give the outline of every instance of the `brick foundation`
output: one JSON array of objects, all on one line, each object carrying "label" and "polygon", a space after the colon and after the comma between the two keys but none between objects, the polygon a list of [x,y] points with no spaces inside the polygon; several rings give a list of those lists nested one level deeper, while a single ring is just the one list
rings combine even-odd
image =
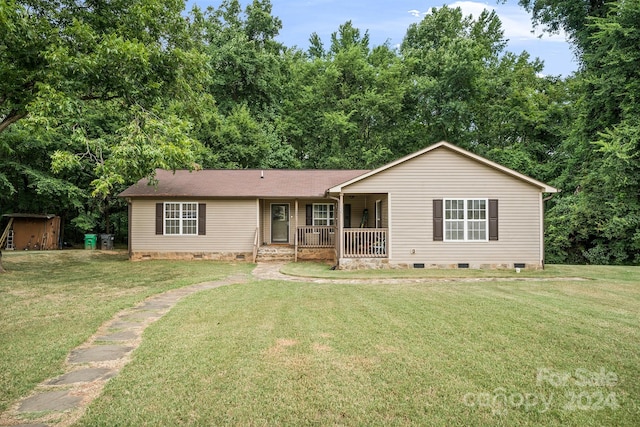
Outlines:
[{"label": "brick foundation", "polygon": [[170,260],[205,260],[228,261],[236,261],[251,262],[253,255],[251,252],[218,252],[214,253],[210,252],[135,252],[130,255],[130,260],[135,261],[149,260],[153,259]]},{"label": "brick foundation", "polygon": [[[414,268],[414,263],[406,263],[392,262],[388,259],[376,258],[344,258],[340,260],[338,269],[343,270],[374,269],[405,269]],[[514,264],[499,263],[493,264],[484,263],[478,264],[469,263],[469,269],[515,269]],[[432,264],[424,263],[424,269],[459,269],[458,264]],[[527,263],[523,269],[530,270],[538,270],[544,268],[538,264]]]},{"label": "brick foundation", "polygon": [[298,248],[298,260],[305,261],[316,261],[331,262],[335,262],[336,259],[335,254],[335,250],[332,248]]}]

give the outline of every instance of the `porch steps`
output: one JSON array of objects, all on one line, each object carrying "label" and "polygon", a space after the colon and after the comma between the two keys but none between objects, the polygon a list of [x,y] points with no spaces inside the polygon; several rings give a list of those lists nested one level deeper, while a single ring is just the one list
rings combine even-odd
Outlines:
[{"label": "porch steps", "polygon": [[294,261],[295,257],[295,250],[293,246],[262,246],[258,248],[257,258],[257,262],[284,261]]}]

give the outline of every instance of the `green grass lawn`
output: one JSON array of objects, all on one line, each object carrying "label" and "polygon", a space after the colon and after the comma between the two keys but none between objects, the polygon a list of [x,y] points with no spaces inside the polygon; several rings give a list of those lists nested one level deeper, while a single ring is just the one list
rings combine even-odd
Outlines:
[{"label": "green grass lawn", "polygon": [[640,419],[640,268],[556,267],[543,274],[550,277],[568,270],[574,277],[582,273],[591,280],[508,281],[379,285],[312,284],[268,281],[222,288],[192,296],[147,330],[141,347],[136,351],[134,360],[107,387],[79,424],[85,425],[463,425],[639,425]]},{"label": "green grass lawn", "polygon": [[125,252],[116,254],[97,251],[3,252],[2,262],[8,273],[0,275],[0,411],[5,410],[12,401],[29,393],[36,384],[61,372],[65,358],[71,349],[82,343],[117,312],[134,305],[149,296],[170,289],[220,278],[239,268],[249,272],[249,264],[238,267],[228,264],[197,262],[188,263],[173,261],[129,262]]},{"label": "green grass lawn", "polygon": [[[316,284],[300,282],[257,281],[201,292],[188,297],[145,331],[143,342],[133,354],[133,360],[106,387],[78,424],[83,425],[404,425],[640,425],[640,268],[552,266],[543,272],[521,272],[532,280],[512,280],[509,272],[448,271],[362,272],[332,272],[318,264],[287,265],[300,276],[350,278],[397,277],[416,275],[441,278],[490,277],[492,281],[437,281],[407,284]],[[0,388],[3,404],[27,393],[35,383],[58,372],[67,352],[94,332],[99,324],[148,295],[173,287],[224,276],[234,271],[248,271],[250,264],[233,265],[205,262],[127,262],[123,256],[77,253],[13,254],[2,259],[10,274],[0,276],[0,325],[2,382]]]}]

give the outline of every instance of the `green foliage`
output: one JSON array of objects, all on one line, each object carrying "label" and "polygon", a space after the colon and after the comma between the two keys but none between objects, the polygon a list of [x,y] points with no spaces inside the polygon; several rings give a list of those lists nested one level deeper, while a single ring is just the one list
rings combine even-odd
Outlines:
[{"label": "green foliage", "polygon": [[376,167],[391,159],[396,140],[402,137],[402,123],[398,121],[407,85],[401,60],[390,47],[385,45],[370,49],[368,33],[362,34],[348,21],[332,34],[330,48],[326,53],[316,36],[315,51],[306,61],[299,58],[292,65],[292,97],[285,107],[286,123],[291,140],[304,166],[311,168],[349,168]]},{"label": "green foliage", "polygon": [[580,95],[575,105],[577,119],[563,148],[570,157],[560,179],[562,186],[575,193],[559,201],[549,212],[550,222],[554,225],[552,239],[559,244],[551,246],[552,250],[567,253],[566,261],[614,264],[640,264],[640,243],[638,233],[640,226],[640,131],[640,108],[636,97],[640,90],[640,53],[637,48],[637,42],[640,38],[640,0],[608,3],[606,16],[593,15],[587,22],[585,31],[590,34],[589,44],[582,57],[584,66],[577,88]]},{"label": "green foliage", "polygon": [[78,229],[109,229],[111,213],[120,219],[125,205],[115,196],[126,187],[144,177],[153,183],[156,168],[373,168],[444,139],[564,190],[547,203],[547,257],[554,262],[640,264],[639,126],[640,0],[602,1],[519,0],[535,22],[549,32],[565,31],[572,41],[582,70],[567,79],[541,75],[543,64],[525,52],[507,52],[502,25],[495,12],[486,11],[476,17],[464,16],[459,7],[433,8],[422,21],[409,26],[401,47],[371,46],[369,35],[348,21],[339,27],[324,44],[316,32],[310,35],[308,51],[285,47],[276,39],[283,25],[268,0],[254,0],[243,7],[239,0],[223,0],[218,6],[184,12],[184,0],[139,0],[103,2],[0,0],[0,210],[60,213]]},{"label": "green foliage", "polygon": [[589,20],[595,17],[605,17],[610,7],[615,2],[604,0],[519,0],[519,4],[532,14],[532,18],[534,25],[543,26],[545,30],[551,33],[559,33],[562,29],[568,34],[578,52],[587,52],[589,47],[591,32],[588,24]]},{"label": "green foliage", "polygon": [[[199,95],[207,77],[205,56],[190,46],[186,23],[181,14],[184,8],[183,0],[134,0],[126,2],[100,2],[80,3],[69,0],[56,2],[4,1],[0,5],[0,71],[3,77],[0,87],[0,147],[11,154],[3,165],[15,164],[14,173],[0,173],[0,184],[8,191],[0,196],[0,202],[10,205],[9,210],[43,210],[47,204],[42,201],[23,203],[20,199],[47,199],[56,212],[71,218],[91,206],[106,216],[107,232],[109,206],[118,192],[142,177],[152,177],[155,169],[194,167],[199,157],[200,145],[191,138],[191,117],[197,117],[202,111],[189,105],[194,98],[206,102],[209,97]],[[99,203],[90,202],[89,195],[99,198]]]},{"label": "green foliage", "polygon": [[90,211],[88,212],[82,212],[75,218],[71,222],[71,224],[83,233],[86,233],[95,229],[99,221],[98,216],[95,211]]}]

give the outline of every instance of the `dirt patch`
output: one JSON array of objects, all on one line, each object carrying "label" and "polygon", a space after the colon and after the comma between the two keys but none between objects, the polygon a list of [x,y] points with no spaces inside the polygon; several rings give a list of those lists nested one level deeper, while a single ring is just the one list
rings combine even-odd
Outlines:
[{"label": "dirt patch", "polygon": [[267,349],[264,353],[268,356],[277,356],[283,354],[286,348],[294,346],[298,344],[298,341],[294,339],[281,338],[276,341],[275,345]]},{"label": "dirt patch", "polygon": [[332,351],[332,347],[328,346],[328,345],[317,343],[313,343],[312,346],[312,348],[315,352],[320,353],[324,353]]}]

